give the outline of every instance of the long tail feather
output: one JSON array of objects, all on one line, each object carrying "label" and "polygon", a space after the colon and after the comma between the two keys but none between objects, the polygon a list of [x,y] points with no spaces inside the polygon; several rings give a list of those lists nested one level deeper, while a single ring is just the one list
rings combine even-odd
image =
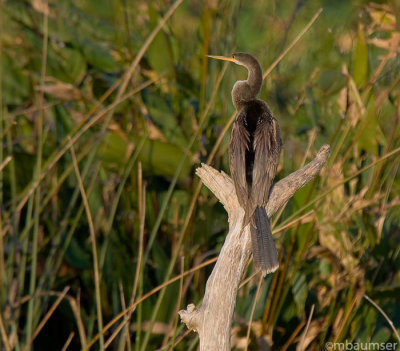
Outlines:
[{"label": "long tail feather", "polygon": [[254,264],[256,268],[261,270],[264,276],[269,273],[274,272],[278,267],[278,256],[271,230],[268,217],[264,207],[257,206],[254,213],[255,225],[251,224],[251,233],[253,257]]}]

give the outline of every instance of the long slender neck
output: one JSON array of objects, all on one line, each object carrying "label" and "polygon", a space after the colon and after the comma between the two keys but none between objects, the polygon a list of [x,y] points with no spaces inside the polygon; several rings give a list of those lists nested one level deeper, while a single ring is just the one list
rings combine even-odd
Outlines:
[{"label": "long slender neck", "polygon": [[247,80],[243,81],[237,81],[234,85],[232,92],[232,100],[235,107],[238,111],[242,107],[245,102],[255,99],[259,92],[261,88],[262,84],[262,70],[258,62],[253,57],[248,63],[244,64],[248,71],[248,76]]},{"label": "long slender neck", "polygon": [[254,99],[257,96],[261,89],[263,79],[262,76],[262,70],[257,60],[253,59],[252,63],[245,66],[248,70],[248,74],[247,83],[248,83],[253,95],[254,95]]}]

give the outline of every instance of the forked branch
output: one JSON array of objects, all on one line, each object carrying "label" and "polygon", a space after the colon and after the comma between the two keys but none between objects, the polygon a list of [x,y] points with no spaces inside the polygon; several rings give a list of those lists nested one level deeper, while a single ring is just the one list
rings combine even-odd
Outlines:
[{"label": "forked branch", "polygon": [[[249,228],[247,225],[242,231],[242,224],[244,212],[238,202],[234,186],[230,177],[223,172],[218,171],[207,165],[203,164],[196,172],[203,182],[214,194],[224,206],[228,214],[229,219],[229,231],[215,266],[207,282],[202,305],[197,309],[192,303],[184,310],[179,311],[182,320],[188,328],[198,332],[200,339],[200,351],[230,350],[230,338],[232,321],[238,287],[249,260],[251,252],[251,241]],[[270,217],[281,207],[302,187],[315,178],[327,161],[330,149],[329,145],[323,145],[313,160],[305,166],[276,183],[272,188],[266,210]]]}]

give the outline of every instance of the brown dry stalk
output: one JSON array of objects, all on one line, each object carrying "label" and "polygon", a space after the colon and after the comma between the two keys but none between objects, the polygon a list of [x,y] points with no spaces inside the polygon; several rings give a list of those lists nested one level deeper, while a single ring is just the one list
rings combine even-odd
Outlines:
[{"label": "brown dry stalk", "polygon": [[69,335],[69,336],[66,341],[61,351],[65,351],[67,350],[69,346],[72,341],[73,338],[75,334],[76,333],[72,332]]},{"label": "brown dry stalk", "polygon": [[308,31],[319,16],[323,10],[321,7],[315,14],[309,22],[304,28],[296,37],[292,42],[273,63],[269,68],[263,75],[263,79],[265,79],[270,73],[279,63],[286,54],[291,50],[307,31]]},{"label": "brown dry stalk", "polygon": [[[70,288],[71,287],[67,286],[58,297],[57,299],[43,318],[42,318],[40,323],[34,332],[31,338],[27,344],[25,346],[23,350],[26,351],[31,347],[32,343],[48,321],[56,309],[62,301]],[[33,295],[32,298],[34,298]]]},{"label": "brown dry stalk", "polygon": [[[137,306],[137,305],[141,303],[147,299],[167,286],[168,286],[186,276],[192,274],[192,273],[201,269],[217,261],[217,257],[214,257],[198,265],[183,273],[178,275],[153,289],[134,302],[128,307],[113,318],[108,324],[104,326],[102,333],[106,332],[116,323],[127,314],[134,310]],[[99,333],[93,337],[93,338],[88,344],[85,349],[89,350],[93,345],[100,337],[100,333]],[[124,321],[121,323],[125,323]]]},{"label": "brown dry stalk", "polygon": [[394,324],[380,306],[375,303],[370,297],[364,294],[364,296],[363,297],[368,301],[382,314],[389,324],[394,333],[399,341],[400,343],[400,336],[395,327]]},{"label": "brown dry stalk", "polygon": [[1,310],[0,313],[0,335],[2,336],[3,342],[5,346],[6,351],[11,351],[12,349],[11,345],[10,344],[10,340],[9,342],[8,336],[6,332],[5,328],[1,314]]},{"label": "brown dry stalk", "polygon": [[301,339],[299,346],[300,344],[300,346],[299,350],[301,351],[305,349],[304,344],[306,336],[307,333],[310,325],[314,310],[315,305],[313,303],[310,313],[309,318],[308,318],[306,327]]},{"label": "brown dry stalk", "polygon": [[[87,217],[89,228],[90,238],[92,245],[93,264],[95,285],[96,303],[97,316],[98,326],[100,332],[103,328],[103,323],[101,303],[100,282],[100,277],[98,259],[95,230],[88,200],[84,186],[82,180],[80,173],[78,164],[73,146],[71,144],[71,152],[73,163],[81,194]],[[100,339],[100,346],[102,350],[104,347],[104,341],[103,334],[101,334]]]},{"label": "brown dry stalk", "polygon": [[245,351],[248,351],[248,347],[250,342],[250,335],[251,327],[254,315],[255,309],[260,293],[263,280],[263,276],[261,275],[259,275],[259,280],[257,285],[257,289],[253,304],[249,321],[248,326],[247,332],[246,339]]},{"label": "brown dry stalk", "polygon": [[0,172],[2,172],[2,171],[13,158],[13,157],[9,155],[10,156],[7,156],[5,160],[0,164]]}]

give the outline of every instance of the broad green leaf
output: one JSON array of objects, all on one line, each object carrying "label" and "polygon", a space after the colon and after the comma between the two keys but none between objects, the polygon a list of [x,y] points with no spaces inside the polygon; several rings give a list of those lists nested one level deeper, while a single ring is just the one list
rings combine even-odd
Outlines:
[{"label": "broad green leaf", "polygon": [[[170,143],[157,140],[153,140],[147,139],[144,144],[140,153],[137,159],[142,162],[143,170],[151,174],[169,177],[173,177],[185,153],[182,149]],[[105,137],[99,150],[99,154],[105,163],[106,167],[116,168],[118,169],[127,162],[128,143],[116,133],[110,132]],[[191,168],[191,159],[189,154],[185,160],[178,179],[183,180],[190,174]],[[138,136],[133,138],[135,143],[140,142],[142,136]]]},{"label": "broad green leaf", "polygon": [[64,257],[65,257],[66,261],[72,266],[78,269],[87,269],[91,268],[91,260],[90,256],[87,251],[84,250],[81,246],[79,242],[73,237],[68,247]]},{"label": "broad green leaf", "polygon": [[310,127],[316,127],[318,124],[319,115],[318,112],[318,108],[317,103],[314,92],[312,87],[308,86],[306,89],[307,103],[307,110],[309,118],[311,125]]},{"label": "broad green leaf", "polygon": [[398,281],[391,284],[385,284],[379,285],[375,287],[374,288],[371,293],[370,296],[375,299],[378,298],[397,298],[400,294],[400,282]]},{"label": "broad green leaf", "polygon": [[102,191],[102,184],[96,184],[94,191],[91,192],[88,198],[88,202],[90,210],[94,219],[98,217],[97,215],[101,209],[103,205],[102,196],[103,196]]},{"label": "broad green leaf", "polygon": [[363,28],[359,27],[356,47],[353,59],[353,74],[355,82],[358,88],[362,87],[367,82],[368,78],[368,53],[367,44],[364,35]]},{"label": "broad green leaf", "polygon": [[[25,188],[29,185],[32,180],[32,170],[35,164],[35,156],[23,151],[14,151],[13,156],[14,161],[17,166],[15,170],[16,171],[14,180],[16,181],[17,190],[21,190]],[[10,178],[10,168],[6,167],[3,172],[5,173],[4,178],[7,183]],[[10,186],[5,186],[5,191],[7,194],[10,190]]]},{"label": "broad green leaf", "polygon": [[321,73],[319,77],[319,86],[324,93],[328,95],[333,94],[337,92],[345,86],[347,79],[345,75],[342,72],[338,71],[328,70],[321,72]]},{"label": "broad green leaf", "polygon": [[[187,191],[181,190],[175,190],[172,195],[171,200],[172,198],[171,203],[173,203],[173,205],[167,207],[165,216],[170,224],[173,224],[174,222],[175,215],[175,211],[178,211],[178,215],[180,219],[181,218],[185,216],[188,208],[189,199],[189,195]],[[160,203],[162,203],[166,194],[167,193],[162,193],[160,197]]]},{"label": "broad green leaf", "polygon": [[[147,54],[150,64],[157,73],[163,74],[171,78],[175,78],[175,72],[172,52],[168,36],[162,29],[154,39],[148,49]],[[155,11],[154,7],[150,2],[149,10],[150,24],[150,28],[154,29],[158,23],[160,17],[156,11]]]},{"label": "broad green leaf", "polygon": [[85,12],[84,13],[91,15],[87,21],[91,26],[92,30],[95,29],[98,22],[111,21],[115,19],[116,13],[116,9],[115,2],[107,0],[99,0],[95,1],[89,0],[82,1],[76,1],[76,6],[80,8],[78,9]]},{"label": "broad green leaf", "polygon": [[298,271],[295,275],[292,287],[292,295],[293,293],[295,304],[296,302],[297,313],[299,316],[303,316],[305,311],[305,304],[308,294],[308,288],[307,283],[306,276]]},{"label": "broad green leaf", "polygon": [[[380,327],[374,335],[371,341],[373,343],[387,343],[392,333],[387,327]],[[394,345],[394,341],[392,344]]]},{"label": "broad green leaf", "polygon": [[152,254],[153,255],[151,255],[153,263],[156,267],[156,273],[157,281],[162,282],[166,272],[168,265],[164,264],[169,261],[168,260],[167,252],[162,248],[156,240],[151,250]]},{"label": "broad green leaf", "polygon": [[120,69],[119,63],[116,61],[111,53],[111,47],[105,43],[97,42],[91,40],[87,38],[80,42],[81,49],[85,58],[91,65],[100,70],[107,73],[117,73]]},{"label": "broad green leaf", "polygon": [[[246,320],[249,320],[252,313],[254,302],[256,296],[257,290],[257,283],[249,289],[249,294],[239,295],[237,299],[237,304],[235,307],[235,312],[243,315]],[[257,320],[261,318],[265,309],[265,303],[267,296],[268,291],[270,287],[271,279],[271,275],[268,275],[262,284],[254,312],[253,320]]]},{"label": "broad green leaf", "polygon": [[57,139],[60,143],[72,129],[73,127],[73,121],[71,118],[70,110],[69,112],[62,104],[55,106],[55,119],[57,135]]},{"label": "broad green leaf", "polygon": [[358,144],[361,149],[365,150],[374,155],[378,155],[378,142],[382,140],[382,133],[378,124],[376,113],[375,102],[374,96],[372,95],[368,103],[365,116],[361,123],[360,128],[363,130],[358,141]]},{"label": "broad green leaf", "polygon": [[332,270],[332,266],[330,262],[327,259],[323,258],[319,260],[319,270],[322,276],[326,277],[330,274]]},{"label": "broad green leaf", "polygon": [[280,318],[286,322],[288,322],[298,315],[297,310],[297,305],[291,300],[292,296],[289,294],[287,298],[288,302],[283,310],[281,316],[280,314]]},{"label": "broad green leaf", "polygon": [[[145,171],[150,172],[156,175],[160,175],[169,177],[173,177],[186,152],[182,151],[182,149],[172,144],[156,140],[146,140],[142,150],[138,157],[142,163]],[[185,160],[181,171],[179,175],[180,180],[186,179],[189,175],[191,171],[191,159],[189,154]],[[141,139],[137,137],[136,143]]]},{"label": "broad green leaf", "polygon": [[14,21],[19,24],[28,28],[32,27],[35,23],[35,19],[39,19],[43,17],[40,14],[33,12],[28,3],[21,1],[12,1],[1,7],[3,12],[7,15]]},{"label": "broad green leaf", "polygon": [[62,63],[63,68],[68,78],[68,82],[75,84],[80,84],[86,73],[86,63],[84,58],[81,53],[77,50],[68,48],[64,48],[61,53]]},{"label": "broad green leaf", "polygon": [[173,144],[178,145],[184,148],[188,143],[188,141],[184,135],[178,123],[178,119],[171,107],[162,97],[153,94],[144,96],[144,99],[148,108],[151,118],[159,128],[163,131],[163,135]]},{"label": "broad green leaf", "polygon": [[76,49],[68,48],[66,47],[62,48],[57,45],[59,44],[50,44],[49,47],[47,62],[47,73],[46,71],[48,77],[53,77],[60,81],[74,85],[79,85],[84,77],[86,73],[86,61],[82,54]]},{"label": "broad green leaf", "polygon": [[104,162],[106,167],[111,168],[118,168],[127,161],[127,148],[128,144],[116,133],[110,131],[104,138],[101,144],[98,152]]},{"label": "broad green leaf", "polygon": [[18,67],[17,62],[4,53],[2,56],[1,65],[2,65],[1,69],[2,75],[1,74],[2,84],[2,94],[4,102],[9,105],[18,105],[23,103],[28,97],[30,93],[30,83],[28,78],[22,67]]},{"label": "broad green leaf", "polygon": [[367,330],[367,335],[369,336],[373,334],[373,331],[376,323],[377,317],[377,313],[376,309],[372,306],[366,306],[367,311],[365,315],[364,317],[363,315],[363,324],[364,326]]}]

